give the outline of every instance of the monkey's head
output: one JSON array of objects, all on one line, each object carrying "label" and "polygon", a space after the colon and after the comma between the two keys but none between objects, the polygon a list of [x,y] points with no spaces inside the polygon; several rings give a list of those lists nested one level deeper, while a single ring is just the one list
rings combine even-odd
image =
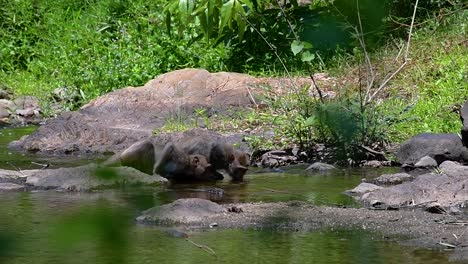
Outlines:
[{"label": "monkey's head", "polygon": [[244,176],[248,169],[249,163],[250,165],[250,160],[247,154],[238,150],[234,150],[232,154],[228,157],[229,166],[228,167],[228,172],[230,176],[231,176],[233,181],[242,181]]},{"label": "monkey's head", "polygon": [[199,176],[205,174],[205,172],[211,168],[211,164],[208,161],[206,157],[202,155],[197,154],[195,155],[189,155],[190,163],[191,168],[194,174],[194,175]]}]

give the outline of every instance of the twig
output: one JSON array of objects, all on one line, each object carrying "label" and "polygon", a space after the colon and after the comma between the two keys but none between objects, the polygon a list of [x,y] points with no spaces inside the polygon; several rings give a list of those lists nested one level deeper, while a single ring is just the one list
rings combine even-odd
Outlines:
[{"label": "twig", "polygon": [[414,7],[412,19],[410,29],[409,31],[407,44],[405,56],[405,63],[408,59],[409,51],[411,41],[413,26],[414,28],[414,24],[416,13],[419,0],[416,0],[415,7]]},{"label": "twig", "polygon": [[43,170],[49,167],[51,165],[49,164],[43,164],[35,162],[31,162],[31,164],[33,164],[38,165],[43,167],[39,170]]},{"label": "twig", "polygon": [[411,207],[415,207],[427,204],[434,202],[436,202],[439,200],[434,200],[423,202],[416,204],[415,205],[414,201],[413,199],[412,204],[399,206],[402,208]]},{"label": "twig", "polygon": [[447,243],[443,242],[438,242],[437,244],[450,248],[456,248],[457,246]]},{"label": "twig", "polygon": [[385,160],[389,160],[385,157],[385,153],[381,151],[377,151],[371,148],[364,145],[360,145],[360,147],[364,149],[366,151],[374,155],[383,157]]},{"label": "twig", "polygon": [[[358,39],[362,48],[363,48],[366,64],[366,66],[368,70],[366,73],[367,77],[366,80],[367,84],[365,98],[364,96],[364,101],[366,100],[372,87],[375,80],[375,74],[373,71],[372,63],[371,63],[369,55],[366,49],[366,47],[363,35],[364,34],[362,26],[362,23],[360,15],[359,4],[359,0],[357,0],[356,3],[357,12],[359,27],[359,31],[355,26],[355,30],[357,34]],[[369,75],[370,73],[370,77],[369,79]]]},{"label": "twig", "polygon": [[255,106],[256,107],[258,107],[258,105],[250,90],[250,88],[247,84],[246,87],[246,88],[248,92],[250,98],[252,102]]},{"label": "twig", "polygon": [[293,195],[298,196],[305,198],[309,198],[307,196],[299,194],[294,193],[287,191],[277,190],[266,188],[261,188],[267,191],[269,191],[275,193],[281,193]]},{"label": "twig", "polygon": [[205,245],[202,245],[198,244],[191,240],[187,238],[185,240],[197,247],[215,256],[217,256],[215,251],[209,247]]},{"label": "twig", "polygon": [[319,100],[320,98],[321,103],[324,103],[323,95],[321,90],[317,84],[315,80],[314,76],[311,70],[310,69],[309,67],[308,69],[309,75],[313,83],[313,84],[319,95]]},{"label": "twig", "polygon": [[13,168],[19,172],[23,175],[25,175],[22,171],[21,169],[20,169],[10,162],[5,162],[8,164],[13,167]]},{"label": "twig", "polygon": [[[288,24],[288,26],[293,34],[295,39],[298,40],[299,40],[299,36],[294,29],[292,25],[287,17],[285,11],[284,13],[283,4],[282,6],[279,2],[279,0],[277,0],[278,5],[282,14],[284,18]],[[307,67],[307,70],[312,81],[314,88],[316,89],[320,99],[321,103],[324,103],[323,95],[321,90],[317,84],[314,77],[313,73],[310,68],[311,67]]]},{"label": "twig", "polygon": [[367,99],[366,103],[370,103],[375,96],[387,85],[389,81],[395,77],[408,63],[411,59],[407,56],[409,56],[409,50],[411,42],[412,31],[413,31],[415,17],[419,0],[416,0],[413,12],[412,21],[409,32],[406,46],[406,50],[404,58],[404,61],[396,71],[386,77],[373,94]]},{"label": "twig", "polygon": [[406,66],[407,62],[408,61],[404,61],[396,71],[389,75],[389,77],[385,79],[384,80],[379,86],[373,94],[368,98],[367,103],[371,102],[374,97],[386,86],[388,82],[392,79]]}]

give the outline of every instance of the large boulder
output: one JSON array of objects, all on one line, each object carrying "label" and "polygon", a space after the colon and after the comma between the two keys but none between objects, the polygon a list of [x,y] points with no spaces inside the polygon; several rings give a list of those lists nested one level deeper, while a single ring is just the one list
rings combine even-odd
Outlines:
[{"label": "large boulder", "polygon": [[[77,112],[65,113],[54,119],[50,120],[31,135],[11,144],[11,147],[19,150],[59,154],[76,152],[81,153],[101,153],[122,151],[134,143],[151,136],[154,129],[163,126],[167,119],[173,118],[188,119],[195,117],[194,108],[205,108],[208,115],[225,111],[233,107],[245,107],[263,103],[256,97],[260,92],[265,91],[261,87],[266,85],[272,87],[272,92],[279,92],[286,91],[294,82],[298,87],[311,81],[306,78],[299,78],[292,80],[285,78],[255,78],[245,74],[221,72],[213,73],[200,69],[183,69],[161,75],[140,87],[131,87],[120,89],[102,96],[81,107]],[[325,77],[316,75],[317,80],[323,83],[332,82]]]},{"label": "large boulder", "polygon": [[409,164],[414,165],[424,157],[427,156],[432,158],[439,164],[446,160],[462,162],[468,162],[468,149],[464,146],[460,137],[456,134],[438,134],[424,133],[415,136],[404,142],[397,153],[397,160],[402,164]]},{"label": "large boulder", "polygon": [[125,185],[159,185],[167,183],[167,179],[156,175],[149,175],[141,172],[133,168],[128,167],[106,168],[101,168],[94,165],[87,165],[78,167],[41,170],[23,171],[24,174],[28,175],[26,179],[26,185],[36,188],[43,189],[57,189],[69,191],[87,191],[97,189],[108,188]]},{"label": "large boulder", "polygon": [[464,166],[451,161],[445,161],[439,167],[439,173],[428,173],[417,176],[412,182],[404,182],[401,184],[391,186],[384,188],[379,188],[371,189],[365,192],[358,192],[350,193],[356,195],[358,200],[365,205],[370,205],[378,201],[380,204],[384,204],[392,208],[401,207],[425,206],[435,201],[440,205],[445,207],[458,206],[463,206],[468,199],[468,190],[464,187],[468,185],[468,166]]},{"label": "large boulder", "polygon": [[143,223],[180,223],[201,222],[207,218],[227,212],[225,208],[211,201],[197,198],[189,198],[187,199],[180,199],[168,204],[151,208],[143,212],[136,220]]}]

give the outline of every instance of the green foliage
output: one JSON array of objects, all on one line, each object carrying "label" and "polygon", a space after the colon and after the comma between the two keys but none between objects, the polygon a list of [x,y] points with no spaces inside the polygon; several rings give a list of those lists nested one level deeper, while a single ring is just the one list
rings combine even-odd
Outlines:
[{"label": "green foliage", "polygon": [[322,102],[317,98],[313,97],[308,86],[285,95],[275,96],[271,94],[264,100],[269,104],[268,113],[258,113],[254,116],[245,119],[246,121],[255,120],[257,126],[266,127],[273,129],[273,136],[267,137],[248,137],[247,141],[256,153],[268,147],[290,147],[296,145],[313,156],[316,144],[324,144],[329,150],[330,154],[329,158],[345,163],[351,161],[356,163],[367,158],[365,147],[377,149],[382,149],[387,141],[387,135],[385,131],[390,124],[395,121],[390,116],[384,117],[383,110],[373,105],[364,106],[359,98],[346,97],[329,100]]},{"label": "green foliage", "polygon": [[213,71],[226,70],[222,59],[228,56],[228,51],[221,45],[215,48],[208,48],[203,42],[193,42],[191,35],[185,35],[176,41],[170,38],[166,31],[160,26],[165,24],[165,17],[161,12],[164,1],[147,2],[142,0],[138,1],[119,0],[85,1],[54,0],[50,1],[40,0],[34,1],[32,6],[28,0],[9,1],[1,0],[5,3],[0,6],[1,25],[0,30],[0,78],[17,93],[36,94],[45,100],[54,88],[67,87],[80,95],[81,99],[75,107],[97,96],[121,87],[141,85],[158,74],[185,67],[201,67]]},{"label": "green foliage", "polygon": [[364,147],[369,147],[375,149],[383,149],[387,139],[386,128],[389,123],[387,118],[385,118],[381,110],[371,105],[363,106],[360,99],[344,98],[318,105],[316,110],[317,120],[317,129],[322,134],[322,138],[329,147],[331,147],[334,158],[340,161],[350,161],[357,162],[367,159],[367,153]]},{"label": "green foliage", "polygon": [[400,142],[416,134],[425,132],[438,133],[459,133],[461,126],[459,115],[455,110],[456,106],[462,105],[468,98],[468,79],[467,75],[468,69],[468,52],[463,43],[468,23],[468,12],[466,10],[440,21],[435,19],[414,35],[413,65],[395,81],[390,99],[384,101],[383,106],[387,111],[400,111],[409,105],[413,106],[402,114],[403,122],[390,127],[388,132],[392,141]]}]

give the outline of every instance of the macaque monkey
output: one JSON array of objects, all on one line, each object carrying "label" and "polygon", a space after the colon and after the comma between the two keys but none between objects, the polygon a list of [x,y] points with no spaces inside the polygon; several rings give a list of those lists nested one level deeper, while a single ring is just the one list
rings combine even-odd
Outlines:
[{"label": "macaque monkey", "polygon": [[151,175],[153,173],[153,169],[155,160],[155,149],[153,143],[149,140],[142,140],[133,144],[122,152],[114,155],[105,161],[102,165],[107,166],[125,166],[132,167],[140,171]]},{"label": "macaque monkey", "polygon": [[222,142],[215,141],[207,136],[201,136],[197,137],[193,137],[185,140],[181,140],[180,144],[182,151],[190,155],[194,155],[197,154],[205,156],[212,167],[212,171],[217,175],[221,175],[215,171],[217,170],[224,169],[234,181],[242,181],[245,174],[247,172],[250,161],[248,155],[239,150],[235,150],[232,145]]},{"label": "macaque monkey", "polygon": [[205,156],[198,154],[189,155],[181,150],[171,142],[168,142],[159,156],[159,158],[154,167],[154,172],[169,179],[198,180],[216,180],[220,178],[212,169],[212,165],[207,160]]}]

